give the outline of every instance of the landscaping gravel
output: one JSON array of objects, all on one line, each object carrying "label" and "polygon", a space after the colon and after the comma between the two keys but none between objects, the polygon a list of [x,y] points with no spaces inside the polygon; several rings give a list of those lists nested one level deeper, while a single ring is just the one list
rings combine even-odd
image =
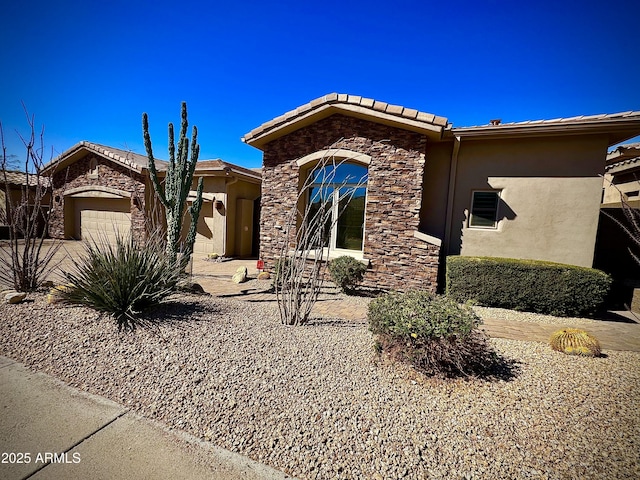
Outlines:
[{"label": "landscaping gravel", "polygon": [[543,478],[640,479],[640,353],[608,351],[603,359],[566,356],[541,343],[495,339],[490,342],[506,359],[516,363],[513,378],[497,380],[438,380],[425,378],[409,368],[376,358],[366,323],[321,318],[304,327],[281,326],[275,305],[191,296],[178,297],[154,313],[160,323],[131,333],[118,333],[114,323],[85,308],[46,304],[43,295],[31,295],[27,303],[0,306],[0,353],[59,378],[77,388],[112,399],[141,414],[277,468],[299,478],[320,479],[474,478],[491,479]]}]

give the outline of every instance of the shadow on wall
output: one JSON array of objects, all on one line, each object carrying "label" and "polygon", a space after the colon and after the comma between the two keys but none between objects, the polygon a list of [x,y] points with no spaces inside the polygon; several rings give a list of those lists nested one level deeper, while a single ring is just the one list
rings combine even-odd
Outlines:
[{"label": "shadow on wall", "polygon": [[[440,248],[440,253],[438,275],[438,287],[437,289],[439,293],[444,293],[446,285],[446,257],[450,255],[459,255],[462,248],[464,227],[468,225],[468,221],[470,205],[469,208],[458,212],[453,212],[451,236],[449,243],[449,249],[445,248]],[[516,212],[502,199],[499,197],[496,216],[496,224],[503,220],[514,220],[517,216]],[[499,256],[499,252],[496,252],[497,256]]]},{"label": "shadow on wall", "polygon": [[633,299],[633,292],[635,288],[640,288],[640,266],[633,257],[631,252],[638,256],[640,250],[630,235],[617,222],[628,228],[632,227],[621,208],[607,208],[601,210],[597,233],[594,260],[594,267],[610,274],[614,281],[609,299],[609,303],[612,308],[622,309],[631,304]]},{"label": "shadow on wall", "polygon": [[[449,241],[450,248],[447,254],[450,255],[459,255],[461,251],[464,240],[463,241],[465,227],[468,227],[471,205],[470,207],[461,212],[454,212],[452,220],[452,229],[450,243]],[[499,198],[496,215],[496,227],[501,221],[508,220],[514,220],[517,216],[516,212],[501,198]],[[496,230],[497,228],[484,227],[486,228],[478,228],[478,230]],[[498,251],[495,256],[500,256]]]}]

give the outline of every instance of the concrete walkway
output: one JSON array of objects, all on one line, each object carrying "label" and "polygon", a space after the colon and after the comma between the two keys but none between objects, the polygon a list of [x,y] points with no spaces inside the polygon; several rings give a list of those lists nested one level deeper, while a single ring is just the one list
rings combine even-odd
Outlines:
[{"label": "concrete walkway", "polygon": [[[250,302],[275,302],[275,295],[269,292],[271,285],[271,280],[260,281],[256,279],[258,272],[255,260],[235,260],[224,262],[212,262],[196,258],[193,263],[193,280],[201,285],[205,291],[215,296],[226,298],[233,298]],[[585,329],[596,336],[600,342],[603,350],[623,350],[640,352],[640,323],[620,312],[612,315],[617,321],[603,320]],[[526,322],[486,318],[481,328],[490,336],[494,337],[528,341],[548,342],[550,335],[560,327],[557,326]],[[334,289],[329,288],[315,306],[311,314],[320,317],[331,317],[357,321],[366,321],[367,308],[362,299],[355,297],[344,297],[336,293]],[[247,267],[250,281],[237,285],[231,281],[231,277],[238,267]],[[566,327],[572,327],[571,321],[567,320]]]},{"label": "concrete walkway", "polygon": [[0,391],[2,391],[0,423],[0,448],[2,453],[0,476],[3,480],[24,479],[96,480],[141,479],[201,479],[228,480],[286,479],[291,478],[283,473],[185,434],[172,431],[157,423],[144,419],[112,401],[76,390],[47,375],[34,372],[8,358],[0,356]]}]

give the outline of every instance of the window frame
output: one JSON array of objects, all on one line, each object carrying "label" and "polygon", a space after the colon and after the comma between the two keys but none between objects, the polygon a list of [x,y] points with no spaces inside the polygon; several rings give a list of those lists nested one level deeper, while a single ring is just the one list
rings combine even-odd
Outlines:
[{"label": "window frame", "polygon": [[[471,229],[486,230],[491,230],[493,231],[498,230],[499,222],[499,215],[502,192],[502,190],[496,189],[476,189],[471,191],[471,202],[468,216],[467,227]],[[476,201],[476,193],[492,193],[496,195],[495,209],[493,213],[494,220],[493,221],[493,225],[474,225],[473,222],[475,217],[479,217],[479,215],[473,215],[475,210],[477,213],[478,208],[474,208]]]},{"label": "window frame", "polygon": [[[364,185],[356,183],[333,183],[326,185],[333,189],[331,193],[332,198],[331,205],[331,229],[329,233],[329,246],[322,246],[322,257],[330,259],[345,255],[353,257],[359,260],[363,260],[366,232],[366,219],[367,213],[366,209],[368,194],[368,177],[367,181]],[[362,247],[358,250],[354,250],[339,248],[337,247],[338,231],[338,220],[334,221],[340,212],[340,190],[349,189],[365,188],[362,230]],[[308,207],[312,199],[311,195],[314,188],[320,186],[322,183],[311,183],[307,188],[305,199],[305,203]],[[354,165],[366,169],[368,175],[369,165],[356,161],[343,161],[337,166],[344,165]],[[307,176],[313,175],[318,167],[317,163],[307,171]]]}]

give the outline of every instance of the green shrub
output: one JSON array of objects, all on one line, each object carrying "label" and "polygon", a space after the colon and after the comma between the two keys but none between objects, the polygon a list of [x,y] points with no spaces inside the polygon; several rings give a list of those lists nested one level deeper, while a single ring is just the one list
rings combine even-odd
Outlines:
[{"label": "green shrub", "polygon": [[581,316],[591,314],[603,305],[611,284],[611,278],[604,272],[594,269],[540,261],[482,257],[449,256],[447,260],[446,281],[446,294],[460,302],[471,300],[485,306],[496,307],[562,316]]},{"label": "green shrub", "polygon": [[333,281],[342,291],[346,293],[353,290],[361,282],[366,271],[366,266],[361,262],[350,256],[341,256],[328,262],[328,268]]},{"label": "green shrub", "polygon": [[152,243],[142,246],[138,245],[132,237],[124,238],[117,236],[115,245],[109,243],[104,239],[86,244],[85,254],[74,260],[74,269],[64,274],[71,286],[60,293],[61,298],[68,303],[81,304],[110,315],[115,319],[119,330],[134,330],[143,311],[162,302],[169,294],[175,291],[182,274],[182,268],[169,261],[160,245]]},{"label": "green shrub", "polygon": [[496,364],[497,357],[488,342],[487,338],[477,327],[481,324],[481,320],[468,305],[462,305],[444,296],[436,296],[428,292],[410,291],[405,293],[390,293],[377,298],[369,304],[368,317],[370,330],[377,335],[378,349],[387,352],[395,359],[408,362],[426,374],[439,376],[482,375],[492,370]]}]

